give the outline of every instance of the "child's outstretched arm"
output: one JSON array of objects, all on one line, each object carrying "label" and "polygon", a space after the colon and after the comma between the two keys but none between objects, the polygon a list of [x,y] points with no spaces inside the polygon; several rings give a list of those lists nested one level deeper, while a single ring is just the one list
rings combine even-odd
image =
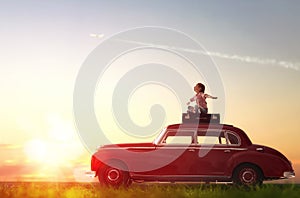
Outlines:
[{"label": "child's outstretched arm", "polygon": [[190,102],[194,102],[196,100],[196,96],[192,96],[194,97],[190,98],[189,102],[187,102],[187,106],[188,104],[189,106]]},{"label": "child's outstretched arm", "polygon": [[216,99],[218,98],[213,96],[206,94],[205,95],[206,98]]}]

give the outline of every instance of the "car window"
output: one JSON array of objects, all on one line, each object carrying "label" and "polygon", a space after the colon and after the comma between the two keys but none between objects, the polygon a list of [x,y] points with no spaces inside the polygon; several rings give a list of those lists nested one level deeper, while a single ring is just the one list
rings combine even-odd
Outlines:
[{"label": "car window", "polygon": [[228,143],[230,145],[236,145],[240,144],[239,138],[234,134],[229,132],[227,133]]},{"label": "car window", "polygon": [[192,142],[192,137],[190,136],[168,136],[166,139],[165,143],[168,144],[191,144]]},{"label": "car window", "polygon": [[219,142],[218,137],[208,136],[198,136],[197,140],[198,144],[219,144]]},{"label": "car window", "polygon": [[174,130],[170,130],[172,131],[167,131],[167,132],[164,138],[163,139],[162,143],[165,144],[191,144],[195,141],[193,141],[195,133],[196,132],[190,131],[184,131],[182,130],[178,131]]},{"label": "car window", "polygon": [[203,131],[199,131],[197,135],[197,140],[198,144],[204,145],[208,144],[219,145],[225,145],[227,144],[225,136],[223,131],[220,132],[216,131],[208,131],[210,132]]}]

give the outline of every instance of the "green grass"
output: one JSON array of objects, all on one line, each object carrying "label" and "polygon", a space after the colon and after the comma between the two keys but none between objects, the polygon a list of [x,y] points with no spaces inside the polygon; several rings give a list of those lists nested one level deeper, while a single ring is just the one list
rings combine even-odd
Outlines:
[{"label": "green grass", "polygon": [[259,198],[272,197],[270,198],[284,197],[293,198],[300,197],[300,185],[286,184],[281,185],[279,184],[265,184],[259,187],[246,188],[236,187],[231,185],[215,184],[199,184],[195,185],[179,184],[134,184],[126,189],[100,188],[98,184],[94,183],[41,183],[38,182],[34,183],[0,183],[0,198],[21,197],[51,197],[55,198],[58,197],[71,198],[75,197],[84,198],[90,198],[94,197],[101,198],[116,198],[120,197],[125,198],[137,197],[148,198],[168,197],[173,198],[196,197],[211,198],[222,198],[226,197],[235,198],[246,197],[253,198],[257,197]]}]

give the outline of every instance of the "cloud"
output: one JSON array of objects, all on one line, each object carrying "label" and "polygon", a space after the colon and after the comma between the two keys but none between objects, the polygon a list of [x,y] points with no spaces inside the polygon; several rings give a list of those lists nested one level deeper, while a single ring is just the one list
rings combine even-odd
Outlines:
[{"label": "cloud", "polygon": [[160,45],[151,43],[141,42],[129,40],[123,40],[119,39],[118,41],[135,44],[144,45],[165,49],[176,50],[180,51],[193,53],[205,55],[218,58],[226,59],[243,62],[248,63],[253,63],[263,65],[272,65],[281,67],[287,69],[291,69],[297,71],[299,71],[300,63],[295,63],[287,61],[279,60],[271,58],[265,58],[249,56],[236,55],[232,55],[224,53],[216,52],[204,51],[192,49],[176,47],[164,45]]},{"label": "cloud", "polygon": [[6,144],[0,144],[0,148],[1,150],[6,149],[18,149],[22,147],[20,145]]},{"label": "cloud", "polygon": [[103,38],[104,36],[104,34],[98,34],[92,33],[88,36],[96,38]]},{"label": "cloud", "polygon": [[299,67],[300,63],[294,63],[286,61],[281,61],[274,59],[267,58],[253,57],[249,56],[231,55],[225,54],[217,52],[206,52],[206,54],[211,56],[221,58],[234,60],[249,63],[254,63],[264,65],[268,64],[280,66],[287,69],[292,69],[298,71],[299,71]]}]

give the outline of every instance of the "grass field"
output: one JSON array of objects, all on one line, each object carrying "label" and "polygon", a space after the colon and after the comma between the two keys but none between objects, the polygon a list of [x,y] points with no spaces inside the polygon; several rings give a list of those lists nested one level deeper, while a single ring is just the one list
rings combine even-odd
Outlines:
[{"label": "grass field", "polygon": [[245,188],[236,187],[231,185],[217,184],[195,184],[191,185],[183,184],[133,184],[127,189],[100,188],[97,183],[47,183],[37,182],[33,183],[25,182],[13,182],[9,183],[0,183],[0,198],[15,197],[61,197],[70,198],[76,197],[83,198],[81,197],[90,198],[94,197],[101,198],[116,198],[120,197],[129,198],[133,197],[137,198],[141,197],[145,198],[170,197],[174,198],[193,197],[224,198],[228,197],[233,198],[247,197],[252,198],[258,197],[262,198],[266,197],[277,198],[277,197],[292,198],[300,197],[300,185],[290,184],[265,184],[259,187]]}]

